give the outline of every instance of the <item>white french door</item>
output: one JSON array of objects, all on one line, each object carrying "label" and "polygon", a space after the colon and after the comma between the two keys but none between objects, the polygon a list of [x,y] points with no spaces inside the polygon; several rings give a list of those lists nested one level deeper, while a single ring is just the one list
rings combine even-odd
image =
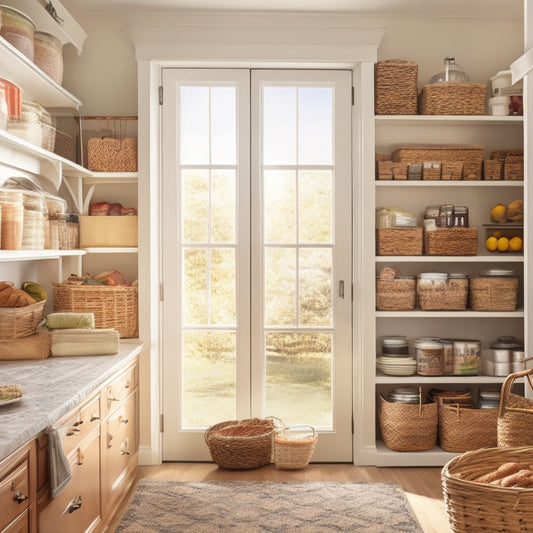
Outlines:
[{"label": "white french door", "polygon": [[320,434],[313,461],[352,461],[351,214],[351,71],[332,71],[219,69],[163,69],[162,142],[162,250],[164,287],[162,341],[163,356],[162,399],[164,420],[163,460],[209,460],[209,453],[202,436],[206,428],[216,422],[274,415],[290,425],[312,425]]}]

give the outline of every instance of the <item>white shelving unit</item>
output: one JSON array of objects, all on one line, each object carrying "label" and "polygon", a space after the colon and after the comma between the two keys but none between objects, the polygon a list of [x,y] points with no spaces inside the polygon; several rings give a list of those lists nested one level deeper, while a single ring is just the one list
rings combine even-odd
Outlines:
[{"label": "white shelving unit", "polygon": [[[420,385],[426,391],[432,387],[469,388],[475,390],[481,387],[498,389],[505,378],[489,376],[446,376],[438,377],[385,375],[375,369],[377,338],[382,335],[406,335],[411,341],[414,337],[427,335],[449,338],[473,338],[481,340],[482,348],[488,348],[490,343],[501,335],[514,335],[526,341],[527,308],[523,307],[528,293],[525,258],[523,253],[491,253],[484,248],[485,234],[484,222],[488,224],[490,207],[499,202],[507,204],[517,198],[524,198],[525,181],[394,181],[376,180],[364,186],[363,195],[368,206],[368,215],[374,219],[375,208],[385,206],[395,206],[416,213],[421,221],[427,205],[449,204],[469,206],[470,226],[478,228],[478,252],[476,256],[375,256],[363,254],[363,270],[367,273],[368,283],[375,285],[375,275],[384,265],[396,265],[403,274],[415,275],[425,271],[464,272],[473,275],[490,268],[511,268],[520,275],[519,308],[514,312],[476,312],[471,310],[452,312],[429,312],[418,310],[406,312],[375,311],[375,299],[364,304],[371,316],[363,333],[361,366],[363,389],[359,395],[363,417],[356,452],[359,464],[372,464],[380,466],[442,466],[454,455],[437,447],[425,452],[394,452],[381,443],[378,429],[376,400],[380,392],[385,394],[394,387],[405,385]],[[391,153],[396,147],[414,143],[483,145],[486,159],[492,150],[522,148],[524,144],[523,117],[463,116],[375,116],[375,153]],[[524,226],[524,243],[527,239],[527,228]]]}]

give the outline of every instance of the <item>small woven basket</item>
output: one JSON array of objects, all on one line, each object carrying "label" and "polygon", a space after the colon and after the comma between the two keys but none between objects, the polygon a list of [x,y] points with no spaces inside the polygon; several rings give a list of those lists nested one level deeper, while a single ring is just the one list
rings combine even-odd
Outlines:
[{"label": "small woven basket", "polygon": [[470,228],[454,227],[452,228],[440,228],[430,231],[424,231],[424,251],[426,255],[443,256],[468,256],[477,254],[477,228]]},{"label": "small woven basket", "polygon": [[517,155],[508,155],[504,161],[503,168],[504,180],[524,180],[524,161],[523,156]]},{"label": "small woven basket", "polygon": [[461,406],[457,403],[448,403],[444,401],[439,403],[438,424],[439,444],[442,449],[449,452],[463,452],[490,447],[497,447],[497,427],[498,409],[478,409]]},{"label": "small woven basket", "polygon": [[461,82],[443,82],[424,85],[419,96],[419,113],[423,115],[484,115],[486,107],[486,85],[483,83]]},{"label": "small woven basket", "polygon": [[316,447],[318,439],[318,435],[315,429],[310,426],[292,426],[276,429],[274,434],[273,453],[273,461],[277,469],[290,470],[303,469],[308,465]]},{"label": "small woven basket", "polygon": [[376,160],[377,170],[377,180],[407,180],[407,164],[400,162],[393,162],[390,160]]},{"label": "small woven basket", "polygon": [[441,473],[441,481],[446,512],[451,529],[455,533],[475,532],[492,533],[531,533],[533,529],[533,488],[505,487],[471,481],[481,476],[494,471],[504,463],[513,462],[530,464],[533,451],[532,447],[520,447],[516,448],[488,448],[467,452],[450,460],[444,467]]},{"label": "small woven basket", "polygon": [[533,446],[533,400],[518,395],[511,392],[514,383],[517,378],[524,377],[528,380],[529,385],[533,390],[533,384],[531,379],[532,369],[524,371],[510,374],[506,379],[502,386],[500,404],[497,425],[497,445],[501,448],[527,446]]},{"label": "small woven basket", "polygon": [[375,66],[375,115],[392,114],[404,114],[408,115],[417,114],[417,86],[418,66],[416,63],[399,59],[393,59],[377,62]]},{"label": "small woven basket", "polygon": [[423,247],[423,227],[407,228],[380,228],[376,230],[376,245],[377,255],[385,256],[394,255],[422,255]]},{"label": "small woven basket", "polygon": [[389,402],[380,394],[379,409],[378,413],[380,431],[385,445],[390,449],[396,451],[423,451],[433,448],[437,442],[438,418],[438,405],[434,403],[422,404],[420,392],[420,404],[410,404]]},{"label": "small woven basket", "polygon": [[484,160],[483,165],[483,179],[488,181],[501,180],[502,176],[503,163],[495,159],[487,159],[489,160]]},{"label": "small woven basket", "polygon": [[473,311],[515,311],[517,307],[519,281],[517,277],[488,277],[480,276],[478,277],[473,277],[470,282],[470,306]]},{"label": "small woven basket", "polygon": [[433,311],[440,310],[465,310],[468,302],[469,279],[451,279],[450,280],[439,282],[430,287],[428,284],[417,282],[417,299],[419,308],[424,311],[429,310]]},{"label": "small woven basket", "polygon": [[43,312],[46,300],[44,300],[27,306],[15,308],[0,308],[0,339],[8,340],[11,339],[17,339],[29,336],[35,333],[38,325],[43,316]]},{"label": "small woven basket", "polygon": [[138,294],[137,287],[127,286],[81,285],[54,284],[53,290],[54,304],[54,312],[94,313],[95,327],[104,329],[109,328],[118,330],[120,338],[136,338],[138,334]]},{"label": "small woven basket", "polygon": [[376,279],[376,309],[382,311],[393,311],[414,310],[416,303],[416,280],[410,277],[408,278],[396,278],[392,280],[388,280]]},{"label": "small woven basket", "polygon": [[230,436],[219,433],[220,430],[241,424],[254,424],[261,421],[256,418],[239,421],[235,420],[221,422],[210,427],[205,431],[204,438],[209,450],[210,454],[213,460],[219,467],[232,470],[243,470],[259,468],[270,463],[272,459],[272,444],[274,428],[274,424],[272,420],[263,434],[248,436]]}]

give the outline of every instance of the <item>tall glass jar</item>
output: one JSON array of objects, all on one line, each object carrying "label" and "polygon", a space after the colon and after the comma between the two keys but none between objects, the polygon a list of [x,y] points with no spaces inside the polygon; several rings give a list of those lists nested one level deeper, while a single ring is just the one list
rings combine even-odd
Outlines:
[{"label": "tall glass jar", "polygon": [[463,68],[455,62],[455,57],[446,57],[444,59],[443,70],[433,75],[430,80],[430,83],[451,82],[469,82],[469,76]]}]

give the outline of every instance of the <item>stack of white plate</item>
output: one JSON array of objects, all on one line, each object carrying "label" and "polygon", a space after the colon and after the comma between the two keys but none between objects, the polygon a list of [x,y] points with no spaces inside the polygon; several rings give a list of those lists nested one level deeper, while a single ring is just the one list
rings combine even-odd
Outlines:
[{"label": "stack of white plate", "polygon": [[387,375],[404,376],[416,374],[417,363],[415,359],[411,357],[397,357],[377,356],[377,368]]}]

